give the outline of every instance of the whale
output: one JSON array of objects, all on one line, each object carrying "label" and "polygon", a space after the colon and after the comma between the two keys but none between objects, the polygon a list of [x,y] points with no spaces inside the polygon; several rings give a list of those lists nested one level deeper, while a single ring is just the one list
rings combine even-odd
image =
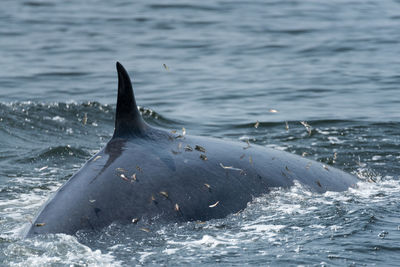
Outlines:
[{"label": "whale", "polygon": [[175,223],[191,221],[203,221],[222,218],[241,211],[256,197],[267,194],[275,188],[289,188],[299,182],[307,190],[319,193],[330,191],[344,191],[351,187],[356,187],[358,178],[339,169],[290,153],[254,144],[224,140],[208,137],[187,135],[185,130],[177,132],[153,127],[144,121],[136,104],[130,77],[124,67],[118,61],[116,65],[118,76],[118,92],[115,117],[115,128],[112,137],[102,150],[94,155],[63,185],[58,189],[40,209],[37,215],[27,229],[24,236],[29,237],[41,234],[52,234],[61,233],[73,235],[80,231],[97,231],[114,223],[127,224],[135,224],[139,221],[150,224],[155,223]]}]

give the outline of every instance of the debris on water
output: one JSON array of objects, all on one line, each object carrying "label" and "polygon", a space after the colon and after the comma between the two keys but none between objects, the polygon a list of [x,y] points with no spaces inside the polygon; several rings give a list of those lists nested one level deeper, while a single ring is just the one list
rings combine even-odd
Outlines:
[{"label": "debris on water", "polygon": [[163,66],[165,69],[165,70],[169,71],[169,68],[164,62]]},{"label": "debris on water", "polygon": [[174,134],[178,131],[176,130],[171,130],[171,133]]},{"label": "debris on water", "polygon": [[319,187],[323,187],[322,186],[319,180],[316,181],[316,182]]},{"label": "debris on water", "polygon": [[207,222],[203,221],[196,221],[196,224],[205,224]]},{"label": "debris on water", "polygon": [[308,155],[308,153],[307,152],[303,152],[302,155],[302,157],[304,157]]},{"label": "debris on water", "polygon": [[200,158],[205,161],[208,160],[207,156],[203,154],[202,155],[201,153]]},{"label": "debris on water", "polygon": [[174,209],[176,211],[180,211],[180,208],[178,204],[176,203],[175,202]]},{"label": "debris on water", "polygon": [[244,170],[240,170],[240,175],[245,175],[243,176],[247,175],[246,171]]},{"label": "debris on water", "polygon": [[208,189],[209,189],[210,192],[211,190],[211,186],[209,184],[205,183],[204,182],[204,186]]},{"label": "debris on water", "polygon": [[185,136],[186,134],[186,130],[183,126],[182,131],[182,136]]},{"label": "debris on water", "polygon": [[195,145],[195,150],[205,153],[206,151],[204,147],[197,145]]},{"label": "debris on water", "polygon": [[323,165],[323,168],[327,170],[328,172],[329,170],[329,168],[325,165]]},{"label": "debris on water", "polygon": [[186,150],[184,151],[193,151],[193,149],[190,145],[186,145],[184,149]]},{"label": "debris on water", "polygon": [[240,159],[243,159],[245,156],[245,154],[242,154],[240,157]]},{"label": "debris on water", "polygon": [[285,127],[286,131],[289,131],[289,125],[287,121],[285,121]]},{"label": "debris on water", "polygon": [[235,168],[232,166],[224,166],[221,162],[220,165],[223,169],[228,169],[240,171],[244,171],[243,170],[239,168]]},{"label": "debris on water", "polygon": [[243,147],[243,149],[247,149],[250,148],[250,144],[249,140],[246,140],[247,146],[248,147]]},{"label": "debris on water", "polygon": [[133,181],[137,181],[136,173],[132,174],[131,178]]},{"label": "debris on water", "polygon": [[306,166],[306,169],[309,169],[312,163],[313,162],[308,162]]},{"label": "debris on water", "polygon": [[380,232],[378,236],[383,239],[390,233],[386,231],[382,231],[381,234]]},{"label": "debris on water", "polygon": [[233,214],[236,216],[237,216],[244,211],[243,210],[242,208],[241,210],[240,210]]},{"label": "debris on water", "polygon": [[40,172],[48,168],[48,166],[45,166],[41,168],[40,167],[39,172]]},{"label": "debris on water", "polygon": [[94,199],[89,200],[90,203],[93,203],[97,201]]},{"label": "debris on water", "polygon": [[259,121],[257,120],[254,126],[256,128],[260,127],[259,126]]},{"label": "debris on water", "polygon": [[123,180],[128,181],[130,180],[123,174],[120,174],[120,176]]},{"label": "debris on water", "polygon": [[93,163],[94,162],[101,158],[101,156],[97,156],[93,159]]},{"label": "debris on water", "polygon": [[116,171],[121,172],[127,172],[122,168],[116,168]]},{"label": "debris on water", "polygon": [[82,121],[83,125],[86,125],[88,117],[87,118],[87,113],[84,113],[84,118],[83,116]]},{"label": "debris on water", "polygon": [[136,168],[139,172],[143,172],[142,168],[141,168],[138,166],[136,166]]},{"label": "debris on water", "polygon": [[37,227],[41,227],[45,225],[45,223],[36,223],[35,226]]},{"label": "debris on water", "polygon": [[140,228],[140,230],[148,233],[150,232],[150,229],[146,228]]},{"label": "debris on water", "polygon": [[138,218],[133,218],[132,221],[133,224],[137,224],[139,220]]},{"label": "debris on water", "polygon": [[168,199],[169,196],[167,192],[165,191],[161,191],[159,192],[160,194],[161,195]]},{"label": "debris on water", "polygon": [[308,123],[304,121],[300,121],[300,122],[306,129],[309,135],[310,137],[311,135],[311,127]]},{"label": "debris on water", "polygon": [[176,151],[172,149],[171,152],[175,155],[179,154],[182,152]]},{"label": "debris on water", "polygon": [[334,152],[333,159],[333,163],[335,163],[337,158],[337,152]]},{"label": "debris on water", "polygon": [[212,208],[216,207],[219,203],[219,201],[217,201],[217,202],[211,205],[208,206],[211,208]]},{"label": "debris on water", "polygon": [[151,196],[150,202],[155,203],[153,204],[158,204],[158,203],[155,198],[153,194]]},{"label": "debris on water", "polygon": [[272,113],[278,113],[278,111],[274,109],[269,109],[269,112]]}]

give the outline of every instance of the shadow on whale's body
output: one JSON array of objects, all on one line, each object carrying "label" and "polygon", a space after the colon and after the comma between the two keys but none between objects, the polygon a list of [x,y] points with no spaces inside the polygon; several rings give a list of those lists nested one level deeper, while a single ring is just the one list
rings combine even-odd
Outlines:
[{"label": "shadow on whale's body", "polygon": [[254,145],[247,146],[240,143],[174,133],[154,128],[144,122],[136,105],[129,76],[121,64],[117,63],[118,79],[118,95],[114,135],[104,148],[95,155],[52,196],[43,206],[27,232],[27,236],[49,233],[60,233],[73,234],[82,229],[99,229],[115,222],[126,224],[141,220],[150,220],[157,217],[157,221],[170,222],[205,220],[224,217],[229,214],[237,212],[245,208],[252,198],[269,192],[270,188],[277,187],[287,188],[293,185],[295,180],[314,192],[343,191],[357,183],[357,178],[338,169],[285,152]]}]

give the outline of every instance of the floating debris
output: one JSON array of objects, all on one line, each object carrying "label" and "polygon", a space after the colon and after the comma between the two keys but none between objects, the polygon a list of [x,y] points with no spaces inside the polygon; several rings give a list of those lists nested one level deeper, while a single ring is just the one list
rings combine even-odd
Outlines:
[{"label": "floating debris", "polygon": [[134,173],[131,177],[131,178],[133,181],[137,181],[136,173]]},{"label": "floating debris", "polygon": [[123,180],[128,181],[130,180],[123,174],[120,174],[120,176]]},{"label": "floating debris", "polygon": [[243,176],[247,175],[246,171],[242,170],[240,171],[240,175],[245,175]]},{"label": "floating debris", "polygon": [[178,131],[176,130],[171,130],[171,133],[174,134]]},{"label": "floating debris", "polygon": [[223,169],[228,169],[240,171],[244,171],[243,170],[239,168],[235,168],[232,166],[224,166],[221,162],[220,165]]},{"label": "floating debris", "polygon": [[308,153],[307,152],[303,152],[302,155],[302,157],[304,157],[308,155]]},{"label": "floating debris", "polygon": [[337,156],[337,152],[334,152],[333,159],[333,163],[336,163]]},{"label": "floating debris", "polygon": [[278,113],[278,111],[274,109],[269,109],[269,112],[272,113]]},{"label": "floating debris", "polygon": [[158,203],[155,198],[153,194],[152,194],[150,199],[150,203],[151,202],[155,204],[159,204]]},{"label": "floating debris", "polygon": [[324,169],[327,169],[325,170],[329,171],[329,169],[326,165],[322,165]]},{"label": "floating debris", "polygon": [[84,113],[84,118],[83,116],[82,121],[83,125],[86,125],[88,117],[87,118],[87,113]]},{"label": "floating debris", "polygon": [[169,67],[165,64],[163,64],[163,66],[165,69],[165,70],[169,71]]},{"label": "floating debris", "polygon": [[39,172],[40,172],[48,168],[48,166],[45,166],[41,168],[40,167]]},{"label": "floating debris", "polygon": [[260,123],[259,122],[258,120],[257,120],[254,126],[256,128],[258,128]]},{"label": "floating debris", "polygon": [[185,136],[186,134],[186,130],[183,126],[182,131],[182,136]]},{"label": "floating debris", "polygon": [[180,211],[180,208],[178,204],[176,203],[174,206],[174,210],[176,211]]},{"label": "floating debris", "polygon": [[190,145],[186,145],[184,149],[186,150],[184,151],[193,151],[193,149]]},{"label": "floating debris", "polygon": [[140,228],[140,230],[148,233],[150,232],[150,229],[146,228]]},{"label": "floating debris", "polygon": [[245,156],[245,154],[242,154],[240,157],[240,159],[243,159]]},{"label": "floating debris", "polygon": [[97,202],[95,201],[97,200],[93,199],[88,201],[91,203]]},{"label": "floating debris", "polygon": [[319,187],[323,187],[322,186],[319,180],[316,181],[316,182]]},{"label": "floating debris", "polygon": [[142,168],[141,168],[138,166],[136,166],[136,168],[139,172],[143,172]]},{"label": "floating debris", "polygon": [[45,223],[36,223],[35,226],[37,227],[41,227],[45,225]]},{"label": "floating debris", "polygon": [[139,220],[138,218],[133,218],[132,221],[133,224],[137,224]]},{"label": "floating debris", "polygon": [[287,121],[285,121],[285,127],[286,131],[289,131],[289,125]]},{"label": "floating debris", "polygon": [[93,163],[94,162],[101,158],[103,156],[97,156],[93,159]]},{"label": "floating debris", "polygon": [[246,140],[247,146],[248,147],[243,147],[243,149],[247,149],[250,148],[250,144],[249,140]]},{"label": "floating debris", "polygon": [[207,222],[203,221],[196,221],[196,224],[205,224]]},{"label": "floating debris", "polygon": [[200,158],[205,161],[208,160],[207,156],[203,154],[202,155],[201,153]]},{"label": "floating debris", "polygon": [[159,192],[160,194],[161,195],[168,199],[169,196],[167,192],[165,191],[161,191]]},{"label": "floating debris", "polygon": [[309,169],[312,163],[313,162],[308,162],[306,166],[306,169]]},{"label": "floating debris", "polygon": [[116,168],[116,171],[121,172],[125,172],[127,171],[122,168]]},{"label": "floating debris", "polygon": [[208,189],[209,189],[210,192],[211,190],[211,186],[209,184],[205,183],[204,186]]},{"label": "floating debris", "polygon": [[204,147],[197,145],[195,146],[195,150],[205,153],[206,151]]},{"label": "floating debris", "polygon": [[211,208],[212,208],[216,207],[219,203],[219,201],[217,201],[217,202],[211,205],[208,206]]},{"label": "floating debris", "polygon": [[238,215],[243,212],[243,209],[239,210],[238,212],[234,213],[235,216],[239,216]]},{"label": "floating debris", "polygon": [[306,129],[310,137],[311,133],[311,127],[308,123],[304,121],[300,121],[300,122]]}]

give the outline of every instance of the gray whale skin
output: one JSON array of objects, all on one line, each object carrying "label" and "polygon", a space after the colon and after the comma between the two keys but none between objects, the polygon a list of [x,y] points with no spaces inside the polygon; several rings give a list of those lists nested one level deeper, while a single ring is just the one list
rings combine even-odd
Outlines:
[{"label": "gray whale skin", "polygon": [[356,185],[358,178],[335,168],[292,154],[251,144],[248,148],[244,143],[226,141],[212,138],[183,135],[150,127],[142,118],[135,101],[130,78],[122,65],[117,62],[118,82],[118,95],[116,111],[115,130],[112,138],[103,149],[96,154],[75,174],[44,204],[25,235],[29,237],[38,234],[57,233],[74,234],[80,229],[97,230],[107,226],[114,222],[125,224],[134,223],[139,220],[163,222],[204,221],[215,218],[221,218],[244,209],[253,198],[269,192],[271,188],[278,187],[287,188],[293,185],[295,180],[313,192],[342,191]]}]

